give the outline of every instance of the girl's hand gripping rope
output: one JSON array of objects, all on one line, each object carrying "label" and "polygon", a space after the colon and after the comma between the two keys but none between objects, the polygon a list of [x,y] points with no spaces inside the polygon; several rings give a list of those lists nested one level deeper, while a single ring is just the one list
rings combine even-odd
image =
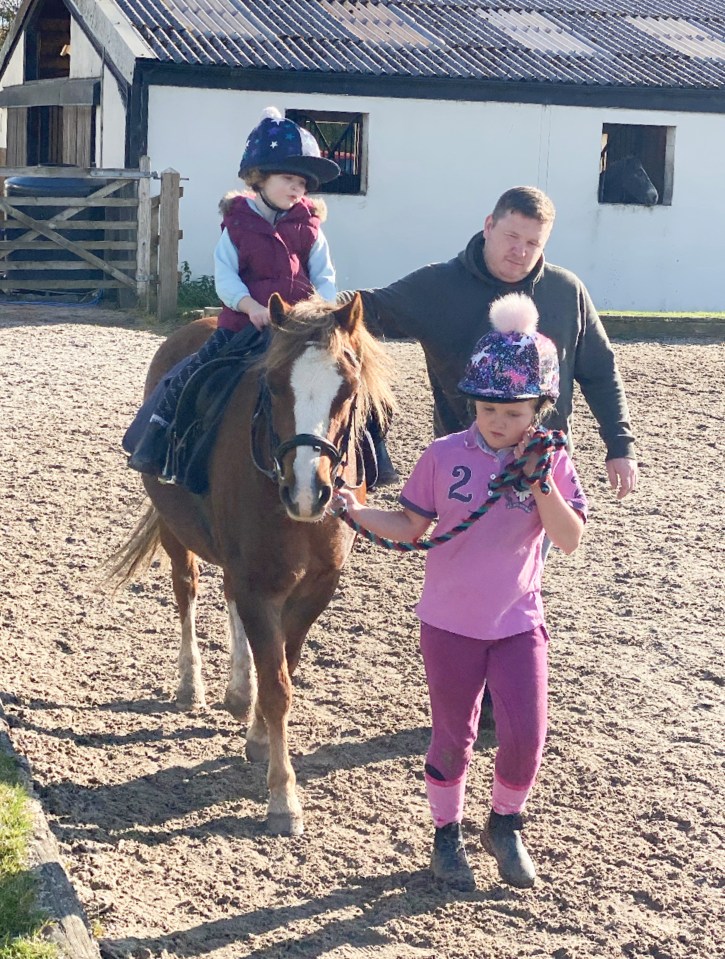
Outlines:
[{"label": "girl's hand gripping rope", "polygon": [[[341,519],[362,536],[377,545],[403,552],[429,549],[447,542],[464,532],[494,506],[507,486],[521,492],[529,490],[538,484],[543,494],[551,492],[548,482],[554,450],[566,445],[566,437],[559,431],[549,431],[539,428],[531,433],[528,442],[522,441],[516,449],[517,457],[501,475],[489,484],[490,494],[487,500],[465,520],[449,531],[426,540],[419,539],[430,524],[429,520],[405,509],[395,511],[373,510],[361,505],[350,489],[340,488],[330,502],[330,512]],[[366,520],[364,525],[355,518],[355,514],[361,514],[359,518]],[[370,529],[373,524],[379,528],[377,532]],[[383,527],[388,536],[383,535]]]}]

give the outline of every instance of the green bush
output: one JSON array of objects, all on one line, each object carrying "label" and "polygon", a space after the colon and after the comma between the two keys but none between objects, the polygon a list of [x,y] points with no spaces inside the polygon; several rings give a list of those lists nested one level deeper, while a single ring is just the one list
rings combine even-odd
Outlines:
[{"label": "green bush", "polygon": [[180,310],[185,311],[210,307],[218,307],[222,305],[215,291],[213,276],[205,275],[192,279],[190,267],[187,261],[183,261],[181,265],[181,277],[178,290],[178,306]]}]

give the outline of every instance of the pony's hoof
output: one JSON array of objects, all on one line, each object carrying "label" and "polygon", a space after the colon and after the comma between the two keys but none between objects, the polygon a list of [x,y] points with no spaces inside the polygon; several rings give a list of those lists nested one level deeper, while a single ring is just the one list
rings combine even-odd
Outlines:
[{"label": "pony's hoof", "polygon": [[251,703],[246,699],[237,693],[227,691],[223,703],[225,709],[237,720],[242,723],[248,723],[251,711]]},{"label": "pony's hoof", "polygon": [[206,702],[204,694],[200,694],[194,691],[180,688],[177,692],[176,699],[176,706],[180,711],[189,712],[199,712],[206,709]]},{"label": "pony's hoof", "polygon": [[245,752],[247,760],[251,762],[267,762],[269,759],[269,747],[267,743],[262,743],[252,740],[246,740]]},{"label": "pony's hoof", "polygon": [[267,820],[267,829],[270,834],[284,836],[300,836],[304,833],[303,818],[301,815],[294,815],[287,813],[269,813]]}]

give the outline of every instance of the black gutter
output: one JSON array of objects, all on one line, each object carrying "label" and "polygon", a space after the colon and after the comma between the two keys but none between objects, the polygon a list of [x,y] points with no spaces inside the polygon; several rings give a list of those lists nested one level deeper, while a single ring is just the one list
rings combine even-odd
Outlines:
[{"label": "black gutter", "polygon": [[704,113],[725,113],[725,87],[711,88],[656,87],[509,81],[491,81],[455,78],[361,75],[316,71],[289,71],[266,69],[244,69],[211,65],[177,64],[137,60],[136,78],[146,87],[153,84],[171,86],[234,90],[333,94],[393,98],[522,103],[547,105],[623,108]]}]

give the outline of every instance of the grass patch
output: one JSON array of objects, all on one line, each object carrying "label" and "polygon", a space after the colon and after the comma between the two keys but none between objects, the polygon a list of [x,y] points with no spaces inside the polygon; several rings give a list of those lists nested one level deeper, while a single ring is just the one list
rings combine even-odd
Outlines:
[{"label": "grass patch", "polygon": [[207,307],[221,307],[222,305],[215,291],[214,278],[205,274],[192,280],[190,267],[187,261],[183,261],[181,265],[181,276],[178,288],[178,307],[180,311],[185,311]]},{"label": "grass patch", "polygon": [[725,319],[725,312],[694,312],[632,311],[604,310],[598,310],[599,315],[605,317],[626,317],[657,318],[670,318],[675,319],[682,318],[703,319],[708,318]]},{"label": "grass patch", "polygon": [[42,939],[41,934],[48,920],[37,906],[35,879],[27,868],[27,839],[33,830],[27,792],[19,781],[17,766],[12,758],[0,753],[0,959],[56,959],[58,951],[55,945]]}]

